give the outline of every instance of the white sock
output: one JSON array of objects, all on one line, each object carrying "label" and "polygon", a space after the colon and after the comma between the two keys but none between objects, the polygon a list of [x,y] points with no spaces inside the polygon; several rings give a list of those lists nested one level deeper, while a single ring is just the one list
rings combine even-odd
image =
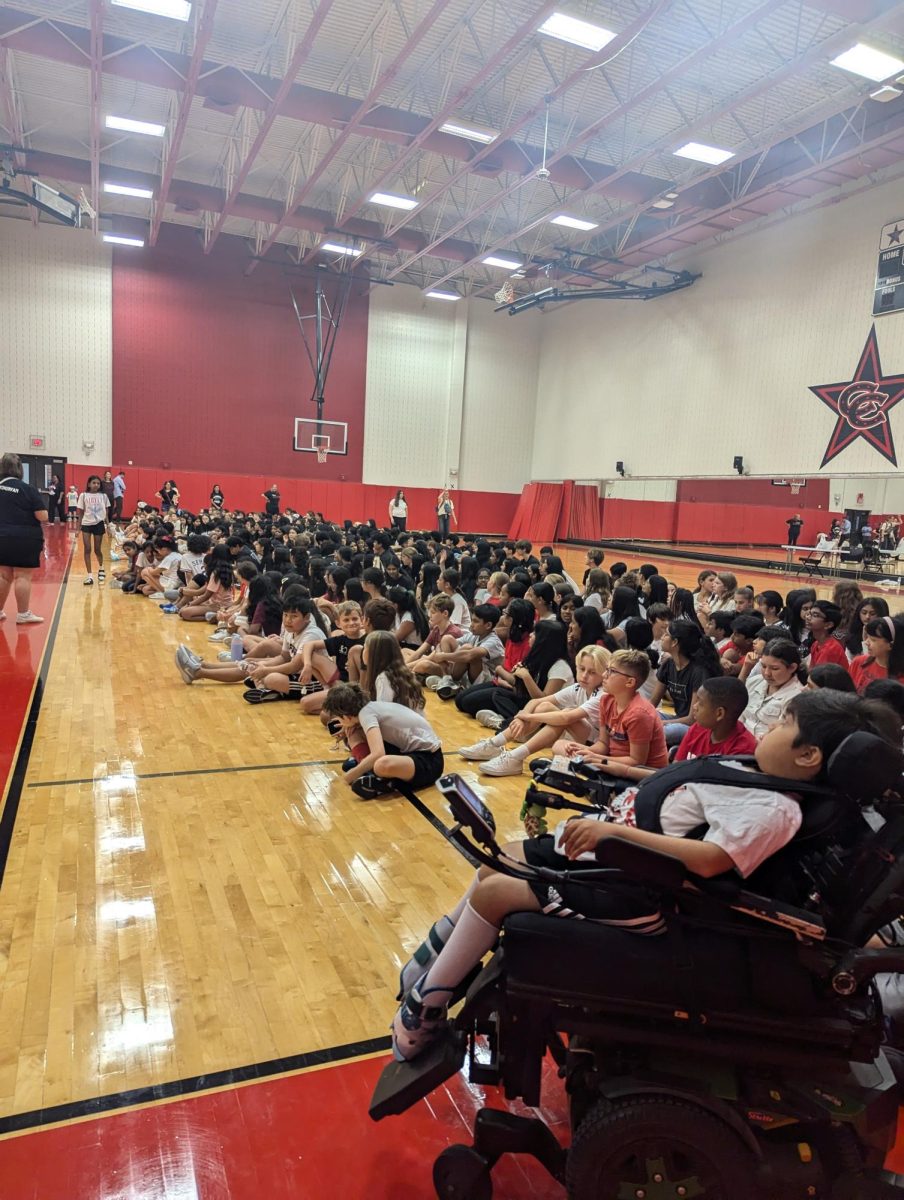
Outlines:
[{"label": "white sock", "polygon": [[513,750],[509,751],[510,756],[518,761],[522,761],[532,752],[529,748],[527,743],[522,743]]},{"label": "white sock", "polygon": [[492,737],[488,739],[489,743],[500,748],[504,748],[508,740],[506,734],[507,731],[500,731]]},{"label": "white sock", "polygon": [[453,927],[458,922],[476,887],[479,881],[479,876],[476,871],[468,888],[453,910],[448,914],[448,919]]},{"label": "white sock", "polygon": [[469,902],[466,906],[449,939],[418,990],[425,1003],[430,1007],[439,1007],[449,1002],[455,988],[492,947],[498,938],[499,929],[479,915]]}]

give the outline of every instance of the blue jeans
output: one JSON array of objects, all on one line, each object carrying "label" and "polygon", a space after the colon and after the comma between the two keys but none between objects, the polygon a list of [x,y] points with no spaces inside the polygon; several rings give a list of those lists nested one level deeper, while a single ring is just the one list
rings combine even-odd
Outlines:
[{"label": "blue jeans", "polygon": [[680,745],[689,728],[689,726],[673,720],[660,712],[660,718],[663,724],[664,731],[667,747],[671,748]]}]

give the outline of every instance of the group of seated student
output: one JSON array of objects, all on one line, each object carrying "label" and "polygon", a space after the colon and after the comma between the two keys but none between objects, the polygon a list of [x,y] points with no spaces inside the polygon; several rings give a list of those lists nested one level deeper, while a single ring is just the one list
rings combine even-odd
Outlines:
[{"label": "group of seated student", "polygon": [[[810,587],[787,593],[742,585],[730,572],[702,571],[694,590],[675,586],[652,565],[605,564],[603,550],[590,549],[581,582],[569,576],[550,546],[534,555],[531,543],[379,530],[374,524],[337,526],[317,514],[273,516],[217,511],[183,519],[181,528],[148,511],[122,533],[118,575],[124,592],[157,599],[165,616],[210,624],[213,649],[209,662],[181,644],[175,657],[181,679],[238,684],[249,705],[289,700],[320,720],[347,753],[341,773],[357,797],[370,801],[405,785],[416,790],[432,785],[444,771],[440,702],[425,716],[429,691],[483,725],[486,735],[458,752],[488,776],[518,775],[538,752],[596,765],[618,788],[607,819],[573,818],[547,833],[546,810],[526,801],[522,814],[527,839],[506,848],[515,859],[540,867],[580,869],[602,838],[621,837],[676,856],[701,877],[735,871],[745,878],[793,837],[801,820],[793,782],[822,779],[828,758],[848,733],[864,729],[901,748],[904,723],[904,614],[890,615],[886,601],[843,581],[825,601]],[[414,1058],[437,1036],[456,987],[495,943],[506,915],[521,910],[609,923],[644,936],[662,932],[663,919],[645,890],[609,893],[510,879],[482,867],[455,909],[439,918],[402,972],[392,1042],[398,1059]],[[665,800],[653,825],[638,795],[645,779],[671,762],[754,755],[738,767],[739,785],[690,783]],[[743,772],[757,770],[790,781],[787,791],[744,787]],[[703,840],[687,835],[707,825]]]}]

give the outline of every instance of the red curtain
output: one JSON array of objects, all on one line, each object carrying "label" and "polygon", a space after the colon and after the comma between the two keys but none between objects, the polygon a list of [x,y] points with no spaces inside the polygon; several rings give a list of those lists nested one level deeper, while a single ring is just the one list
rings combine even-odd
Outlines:
[{"label": "red curtain", "polygon": [[509,533],[511,539],[525,538],[541,543],[554,541],[562,508],[563,485],[559,483],[540,483],[525,484]]},{"label": "red curtain", "polygon": [[597,486],[576,484],[572,487],[570,508],[565,536],[575,540],[595,542],[602,537],[598,491]]}]

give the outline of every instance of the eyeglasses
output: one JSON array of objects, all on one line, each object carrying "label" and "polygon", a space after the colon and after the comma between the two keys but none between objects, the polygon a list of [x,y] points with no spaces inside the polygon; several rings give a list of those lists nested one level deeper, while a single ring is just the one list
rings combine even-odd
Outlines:
[{"label": "eyeglasses", "polygon": [[607,667],[603,673],[604,678],[612,674],[618,675],[627,678],[635,678],[628,673],[623,672],[611,667]]}]

